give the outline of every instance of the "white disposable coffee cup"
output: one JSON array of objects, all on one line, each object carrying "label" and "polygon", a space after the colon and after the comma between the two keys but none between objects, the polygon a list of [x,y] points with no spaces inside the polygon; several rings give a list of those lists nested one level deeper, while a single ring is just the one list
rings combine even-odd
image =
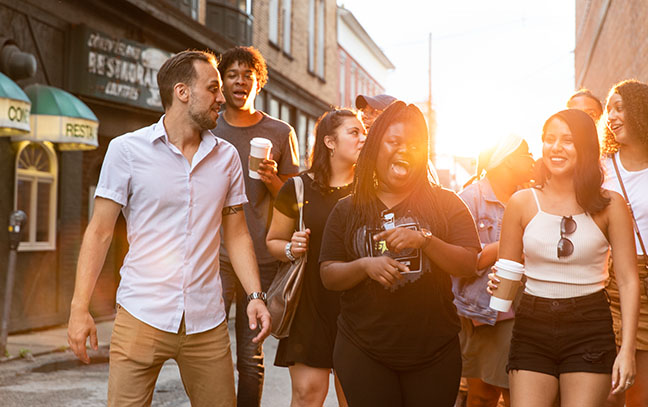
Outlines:
[{"label": "white disposable coffee cup", "polygon": [[505,259],[499,259],[494,266],[496,270],[496,275],[500,281],[497,288],[493,290],[493,294],[490,300],[490,308],[494,309],[501,312],[506,312],[510,310],[512,303],[516,296],[520,286],[520,282],[524,273],[524,266],[517,262]]},{"label": "white disposable coffee cup", "polygon": [[255,179],[261,179],[261,178],[257,171],[261,162],[270,158],[270,153],[273,145],[271,141],[265,138],[255,137],[250,142],[250,153],[248,166],[249,168],[249,177]]}]

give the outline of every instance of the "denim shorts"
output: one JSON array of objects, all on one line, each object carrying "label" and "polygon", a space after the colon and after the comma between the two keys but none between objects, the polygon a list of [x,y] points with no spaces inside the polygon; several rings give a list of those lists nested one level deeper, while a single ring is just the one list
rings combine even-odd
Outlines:
[{"label": "denim shorts", "polygon": [[615,341],[607,293],[603,290],[586,296],[562,299],[545,298],[524,294],[517,310],[509,356],[507,371],[516,370],[525,370],[543,373],[559,377],[560,373],[581,372],[602,373],[611,374],[616,354]]}]

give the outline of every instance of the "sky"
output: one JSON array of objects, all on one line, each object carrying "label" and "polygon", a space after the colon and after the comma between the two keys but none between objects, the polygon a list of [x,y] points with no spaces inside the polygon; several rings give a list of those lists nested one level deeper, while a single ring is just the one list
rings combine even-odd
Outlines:
[{"label": "sky", "polygon": [[387,93],[407,102],[425,102],[428,97],[429,33],[432,32],[432,97],[437,116],[437,153],[475,157],[481,149],[493,144],[500,137],[512,132],[526,138],[536,158],[540,153],[540,137],[543,123],[552,114],[564,108],[566,101],[574,90],[574,0],[374,0],[338,0],[338,4],[349,9],[396,67],[385,85]]}]

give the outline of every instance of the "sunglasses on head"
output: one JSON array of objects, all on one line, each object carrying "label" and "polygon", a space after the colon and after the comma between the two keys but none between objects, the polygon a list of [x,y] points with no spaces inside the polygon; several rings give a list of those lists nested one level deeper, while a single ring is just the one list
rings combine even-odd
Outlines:
[{"label": "sunglasses on head", "polygon": [[557,246],[557,254],[558,258],[570,256],[574,250],[574,245],[565,235],[573,234],[577,230],[577,225],[575,221],[572,216],[563,216],[561,220],[560,227],[560,239]]}]

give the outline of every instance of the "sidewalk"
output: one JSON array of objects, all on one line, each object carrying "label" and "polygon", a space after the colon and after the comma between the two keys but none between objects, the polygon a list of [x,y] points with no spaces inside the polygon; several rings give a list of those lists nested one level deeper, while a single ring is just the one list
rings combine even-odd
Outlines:
[{"label": "sidewalk", "polygon": [[[55,352],[63,352],[68,349],[67,334],[67,326],[60,326],[54,328],[15,335],[9,335],[7,341],[7,350],[9,354],[9,361],[21,357],[29,357],[28,355],[34,357]],[[96,323],[99,347],[108,347],[113,325],[113,319]],[[0,359],[0,367],[2,362],[6,361],[6,359]]]},{"label": "sidewalk", "polygon": [[[10,335],[8,339],[8,350],[10,358],[0,358],[0,383],[4,378],[27,375],[32,372],[39,372],[43,373],[57,370],[74,368],[81,364],[69,348],[67,342],[67,326],[61,326],[50,329],[17,335]],[[288,369],[273,366],[278,343],[276,339],[270,336],[264,342],[265,365],[266,369],[262,403],[263,407],[283,407],[290,404],[291,390],[290,377]],[[99,351],[88,350],[92,363],[108,363],[110,337],[114,320],[107,320],[96,323],[98,333]],[[234,310],[232,310],[228,324],[234,362],[236,357],[236,347],[234,321]],[[324,403],[324,407],[338,406],[335,394],[333,378],[330,374],[329,392]],[[170,360],[168,364],[175,365]]]}]

